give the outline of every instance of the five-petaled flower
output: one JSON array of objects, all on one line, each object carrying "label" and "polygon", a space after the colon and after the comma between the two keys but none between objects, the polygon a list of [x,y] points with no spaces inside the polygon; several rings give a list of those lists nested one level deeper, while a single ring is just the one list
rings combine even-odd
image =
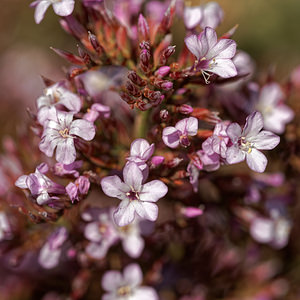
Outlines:
[{"label": "five-petaled flower", "polygon": [[118,208],[114,213],[114,220],[118,226],[124,226],[130,224],[135,218],[136,214],[143,219],[147,219],[151,221],[156,221],[158,214],[158,206],[153,202],[157,202],[161,198],[165,196],[168,190],[167,186],[161,180],[154,180],[147,183],[143,184],[143,175],[137,164],[133,162],[129,162],[123,169],[123,173],[124,183],[117,175],[104,177],[101,182],[101,186],[104,193],[109,196],[118,198],[122,200]]},{"label": "five-petaled flower", "polygon": [[52,112],[49,117],[50,119],[45,123],[42,137],[41,141],[39,145],[40,150],[45,153],[48,157],[52,157],[55,147],[56,149],[56,160],[61,163],[66,164],[70,164],[74,162],[76,158],[76,152],[74,142],[75,137],[79,137],[87,141],[89,141],[93,139],[95,135],[95,129],[94,124],[86,120],[81,119],[73,120],[73,114],[55,110],[55,108],[51,108]]},{"label": "five-petaled flower", "polygon": [[276,135],[269,131],[262,130],[263,126],[263,118],[260,112],[254,112],[247,117],[245,125],[243,131],[237,123],[233,123],[227,127],[227,133],[232,142],[232,146],[227,149],[226,155],[226,159],[229,164],[237,163],[243,161],[246,157],[246,161],[250,169],[257,172],[264,172],[267,164],[267,159],[264,154],[258,150],[270,150],[276,147],[281,139]]},{"label": "five-petaled flower", "polygon": [[197,72],[201,71],[205,81],[208,85],[211,73],[217,74],[219,76],[224,78],[228,78],[233,77],[237,75],[237,71],[235,66],[232,60],[236,52],[236,44],[234,40],[228,39],[222,39],[218,40],[217,35],[214,29],[207,26],[199,35],[191,35],[185,38],[185,43],[187,47],[197,58],[193,66],[193,71]]},{"label": "five-petaled flower", "polygon": [[152,287],[142,286],[141,285],[143,279],[143,275],[140,267],[136,264],[130,264],[124,269],[123,274],[117,271],[110,271],[106,272],[102,278],[102,285],[103,289],[107,292],[102,298],[102,300],[122,300],[126,299],[135,300],[155,300],[159,299],[157,293]]},{"label": "five-petaled flower", "polygon": [[39,24],[43,19],[46,11],[51,4],[55,13],[60,16],[66,16],[70,15],[73,11],[74,10],[75,0],[36,0],[30,4],[31,7],[35,7],[35,11],[34,18],[36,23]]},{"label": "five-petaled flower", "polygon": [[194,136],[197,134],[198,128],[198,120],[194,117],[190,117],[182,120],[176,123],[175,127],[171,126],[164,128],[162,135],[163,142],[169,147],[171,148],[175,148],[179,146],[179,144],[180,144],[185,147],[189,146],[190,142],[188,136]]}]

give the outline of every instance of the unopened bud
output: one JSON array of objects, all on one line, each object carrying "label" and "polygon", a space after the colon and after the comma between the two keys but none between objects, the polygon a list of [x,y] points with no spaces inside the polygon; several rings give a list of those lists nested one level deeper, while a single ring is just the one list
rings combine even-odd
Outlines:
[{"label": "unopened bud", "polygon": [[99,43],[96,36],[90,32],[88,32],[89,36],[89,40],[94,49],[98,54],[102,52],[102,48]]},{"label": "unopened bud", "polygon": [[199,216],[203,214],[203,209],[202,209],[195,207],[183,207],[180,209],[181,215],[182,213],[185,217],[189,218],[193,218]]},{"label": "unopened bud", "polygon": [[146,81],[141,78],[135,71],[131,71],[128,75],[128,78],[135,84],[140,87],[142,87],[146,85]]},{"label": "unopened bud", "polygon": [[187,147],[191,144],[190,143],[188,136],[184,135],[180,137],[180,142],[182,146]]},{"label": "unopened bud", "polygon": [[184,104],[182,105],[178,108],[178,110],[179,112],[186,115],[191,114],[193,111],[193,109],[190,105]]},{"label": "unopened bud", "polygon": [[138,28],[139,40],[141,41],[145,41],[149,40],[149,28],[148,24],[146,20],[142,14],[139,15],[138,24]]},{"label": "unopened bud", "polygon": [[139,97],[141,96],[141,92],[134,84],[129,81],[127,81],[126,84],[126,89],[130,95],[131,95],[135,97]]},{"label": "unopened bud", "polygon": [[120,96],[122,99],[123,100],[127,103],[130,104],[134,104],[136,101],[137,100],[126,93],[124,92],[120,92]]},{"label": "unopened bud", "polygon": [[143,49],[140,54],[140,66],[141,68],[144,73],[148,73],[150,71],[151,67],[150,61],[151,59],[151,55],[149,51],[145,49]]},{"label": "unopened bud", "polygon": [[171,55],[175,53],[175,50],[176,46],[170,46],[168,47],[162,51],[161,55],[160,56],[160,63],[161,65],[165,65],[166,64],[168,59]]},{"label": "unopened bud", "polygon": [[152,167],[156,167],[163,163],[163,161],[166,159],[162,156],[153,156],[151,160],[151,165]]},{"label": "unopened bud", "polygon": [[140,110],[145,111],[151,108],[152,106],[152,105],[148,100],[144,98],[144,99],[137,101],[136,105]]},{"label": "unopened bud", "polygon": [[160,119],[165,122],[166,121],[169,119],[169,112],[165,109],[164,109],[160,111]]},{"label": "unopened bud", "polygon": [[163,66],[159,68],[156,73],[158,76],[163,77],[169,74],[171,68],[168,66]]},{"label": "unopened bud", "polygon": [[160,80],[156,80],[155,83],[156,86],[161,89],[167,91],[171,90],[173,87],[173,83],[169,81]]},{"label": "unopened bud", "polygon": [[140,43],[139,46],[141,50],[146,50],[150,51],[151,49],[150,43],[146,41],[144,41]]}]

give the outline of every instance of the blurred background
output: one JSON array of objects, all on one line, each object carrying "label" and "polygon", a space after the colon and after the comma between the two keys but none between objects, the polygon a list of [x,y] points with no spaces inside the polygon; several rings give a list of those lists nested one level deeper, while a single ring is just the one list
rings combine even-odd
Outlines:
[{"label": "blurred background", "polygon": [[[26,108],[35,109],[35,100],[42,93],[43,85],[40,74],[56,81],[64,78],[63,71],[66,63],[48,48],[51,46],[71,51],[76,51],[76,41],[62,30],[58,22],[59,18],[54,14],[53,9],[49,8],[43,21],[38,25],[34,23],[34,9],[28,7],[31,1],[23,0],[1,0],[2,8],[0,12],[0,111],[0,137],[7,133],[13,134],[16,126],[26,115]],[[249,1],[231,0],[218,1],[225,13],[225,20],[217,32],[224,33],[236,24],[240,25],[234,37],[239,48],[249,53],[256,62],[258,71],[271,67],[276,69],[276,76],[279,81],[286,79],[291,71],[300,63],[300,42],[299,35],[300,13],[300,0],[274,0],[270,1],[254,0]],[[208,1],[193,0],[194,5],[204,3]]]}]

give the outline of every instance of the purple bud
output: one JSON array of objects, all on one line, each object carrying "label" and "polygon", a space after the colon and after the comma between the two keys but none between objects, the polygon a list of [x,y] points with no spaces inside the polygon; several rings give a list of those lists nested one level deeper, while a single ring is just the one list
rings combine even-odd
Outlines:
[{"label": "purple bud", "polygon": [[168,66],[164,66],[160,67],[157,71],[157,75],[161,77],[163,77],[169,74],[171,68]]},{"label": "purple bud", "polygon": [[75,200],[79,200],[78,197],[78,189],[77,185],[72,182],[70,182],[66,187],[66,191],[69,197],[72,202],[73,204]]},{"label": "purple bud", "polygon": [[184,135],[180,137],[180,142],[182,146],[187,147],[191,144],[190,143],[188,136]]},{"label": "purple bud", "polygon": [[169,81],[165,81],[160,84],[161,89],[166,90],[164,91],[168,91],[172,89],[173,87],[173,83]]},{"label": "purple bud", "polygon": [[199,208],[193,207],[182,207],[180,211],[183,215],[189,218],[191,218],[199,216],[203,214],[203,210]]},{"label": "purple bud", "polygon": [[140,91],[135,85],[128,81],[126,83],[126,89],[130,95],[134,96],[135,97],[139,97],[141,96],[141,92]]},{"label": "purple bud", "polygon": [[136,99],[132,97],[128,94],[124,92],[120,92],[120,96],[122,99],[123,100],[127,103],[130,104],[134,104],[136,101]]},{"label": "purple bud", "polygon": [[160,63],[161,65],[165,65],[169,57],[173,54],[174,54],[176,46],[168,46],[167,48],[163,50],[160,56]]},{"label": "purple bud", "polygon": [[150,67],[150,65],[151,55],[149,50],[143,49],[140,54],[140,66],[142,70],[144,73],[148,73],[150,70],[151,65]]},{"label": "purple bud", "polygon": [[88,66],[92,66],[96,64],[92,61],[92,60],[89,54],[81,48],[82,47],[76,46],[78,47],[78,50],[79,56],[83,59],[84,63]]},{"label": "purple bud", "polygon": [[138,27],[139,39],[143,41],[149,40],[149,28],[148,24],[146,20],[142,14],[139,15],[138,23]]},{"label": "purple bud", "polygon": [[144,41],[140,43],[139,46],[141,50],[146,50],[150,51],[151,49],[150,43],[145,41]]},{"label": "purple bud", "polygon": [[90,186],[90,182],[88,178],[84,176],[80,176],[77,180],[76,178],[75,184],[79,186],[78,187],[80,194],[85,195],[88,193]]},{"label": "purple bud", "polygon": [[163,161],[166,159],[162,156],[153,156],[151,160],[151,166],[156,167],[163,163]]},{"label": "purple bud", "polygon": [[146,85],[146,81],[141,78],[135,71],[131,71],[128,75],[128,78],[135,84],[140,87],[142,87]]},{"label": "purple bud", "polygon": [[89,40],[94,49],[98,54],[102,52],[102,48],[99,43],[96,36],[90,32],[88,32],[89,36]]},{"label": "purple bud", "polygon": [[180,106],[178,110],[180,113],[187,115],[192,113],[193,111],[193,109],[190,105],[184,104]]},{"label": "purple bud", "polygon": [[169,117],[169,112],[165,109],[164,109],[160,111],[160,117],[162,121],[167,121]]}]

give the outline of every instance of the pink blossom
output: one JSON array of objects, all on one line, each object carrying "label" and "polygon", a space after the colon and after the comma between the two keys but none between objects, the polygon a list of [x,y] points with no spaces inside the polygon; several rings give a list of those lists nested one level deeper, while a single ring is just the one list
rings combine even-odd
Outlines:
[{"label": "pink blossom", "polygon": [[65,227],[59,227],[55,232],[51,234],[46,243],[45,243],[41,249],[39,254],[38,261],[41,266],[46,269],[51,269],[57,266],[62,252],[62,247],[68,237],[68,233]]},{"label": "pink blossom", "polygon": [[73,11],[74,10],[75,0],[36,0],[30,4],[31,7],[35,7],[35,13],[34,15],[35,21],[38,25],[43,19],[46,11],[51,4],[55,13],[60,16],[66,16],[70,15]]},{"label": "pink blossom", "polygon": [[75,170],[82,167],[83,161],[74,161],[73,163],[66,165],[67,164],[57,163],[54,165],[54,169],[53,171],[55,175],[60,176],[70,175],[75,177],[75,178],[79,177],[79,172]]},{"label": "pink blossom", "polygon": [[33,197],[35,197],[38,204],[42,205],[47,203],[58,198],[52,195],[61,194],[65,194],[65,188],[61,185],[54,182],[45,175],[44,175],[48,170],[48,164],[42,163],[36,168],[35,173],[20,176],[15,183],[16,186],[23,189],[29,189]]},{"label": "pink blossom", "polygon": [[180,144],[185,147],[189,146],[190,144],[190,140],[189,142],[188,136],[194,136],[197,134],[198,128],[198,120],[194,117],[190,117],[182,120],[176,123],[175,127],[172,127],[172,126],[164,128],[162,135],[163,142],[169,147],[171,148],[175,148],[179,146],[179,144]]},{"label": "pink blossom", "polygon": [[193,218],[199,216],[203,214],[203,209],[202,209],[195,207],[182,207],[180,211],[185,217],[189,218]]},{"label": "pink blossom", "polygon": [[256,109],[262,113],[264,121],[264,128],[279,134],[283,133],[285,129],[285,125],[291,121],[294,117],[294,113],[293,110],[283,103],[284,95],[282,90],[279,84],[275,83],[269,83],[262,88],[259,95],[258,101],[256,105]]},{"label": "pink blossom", "polygon": [[201,71],[206,83],[209,83],[209,77],[212,75],[209,73],[214,73],[221,77],[226,78],[233,77],[237,75],[237,71],[235,66],[232,60],[236,52],[236,44],[233,40],[229,39],[222,39],[218,40],[216,33],[214,29],[207,26],[199,35],[191,35],[185,38],[185,43],[187,47],[197,58],[194,65],[193,70],[196,71]]},{"label": "pink blossom", "polygon": [[80,196],[85,195],[88,193],[90,185],[89,179],[85,176],[81,176],[77,178],[74,183],[72,182],[69,183],[66,187],[66,191],[72,203],[76,200],[79,201],[80,197]]},{"label": "pink blossom", "polygon": [[123,169],[123,174],[124,182],[116,175],[103,178],[101,184],[102,189],[105,194],[111,197],[115,197],[121,200],[120,205],[114,213],[114,220],[118,226],[124,226],[130,224],[135,219],[135,215],[139,216],[143,219],[147,219],[153,221],[157,220],[158,212],[158,206],[153,202],[157,202],[161,198],[165,196],[168,190],[167,186],[161,180],[154,180],[144,184],[142,184],[143,178],[142,172],[139,168],[137,164],[133,162],[129,162]]},{"label": "pink blossom", "polygon": [[63,83],[56,83],[50,87],[46,88],[43,95],[37,99],[37,104],[38,112],[37,117],[40,124],[43,125],[48,118],[51,107],[61,105],[68,109],[70,112],[77,113],[81,108],[81,101],[78,95],[74,94],[63,86]]},{"label": "pink blossom", "polygon": [[247,117],[245,125],[243,131],[237,123],[233,123],[227,127],[227,133],[232,142],[232,146],[227,149],[226,155],[226,159],[229,164],[237,163],[243,161],[246,157],[246,162],[251,170],[261,173],[265,170],[267,163],[267,159],[264,154],[258,150],[270,150],[276,147],[281,139],[276,135],[269,131],[261,130],[263,127],[263,118],[260,112],[254,112]]},{"label": "pink blossom", "polygon": [[156,292],[153,288],[141,285],[143,279],[143,275],[140,267],[136,264],[130,264],[124,269],[123,274],[117,271],[110,271],[106,272],[102,278],[102,285],[103,289],[107,292],[102,298],[102,300],[122,300],[126,299],[135,300],[159,300],[158,296]]},{"label": "pink blossom", "polygon": [[59,111],[52,107],[51,118],[45,125],[41,141],[39,145],[40,150],[45,153],[48,157],[52,157],[56,147],[56,160],[61,163],[66,164],[70,164],[74,162],[76,158],[76,152],[74,142],[75,138],[79,137],[87,141],[89,141],[93,139],[95,135],[95,129],[94,125],[90,122],[86,120],[78,119],[73,121],[73,114]]},{"label": "pink blossom", "polygon": [[110,117],[110,107],[103,105],[99,103],[94,103],[88,111],[83,117],[83,119],[84,119],[91,122],[95,122],[98,118],[99,117],[105,118],[106,119]]}]

